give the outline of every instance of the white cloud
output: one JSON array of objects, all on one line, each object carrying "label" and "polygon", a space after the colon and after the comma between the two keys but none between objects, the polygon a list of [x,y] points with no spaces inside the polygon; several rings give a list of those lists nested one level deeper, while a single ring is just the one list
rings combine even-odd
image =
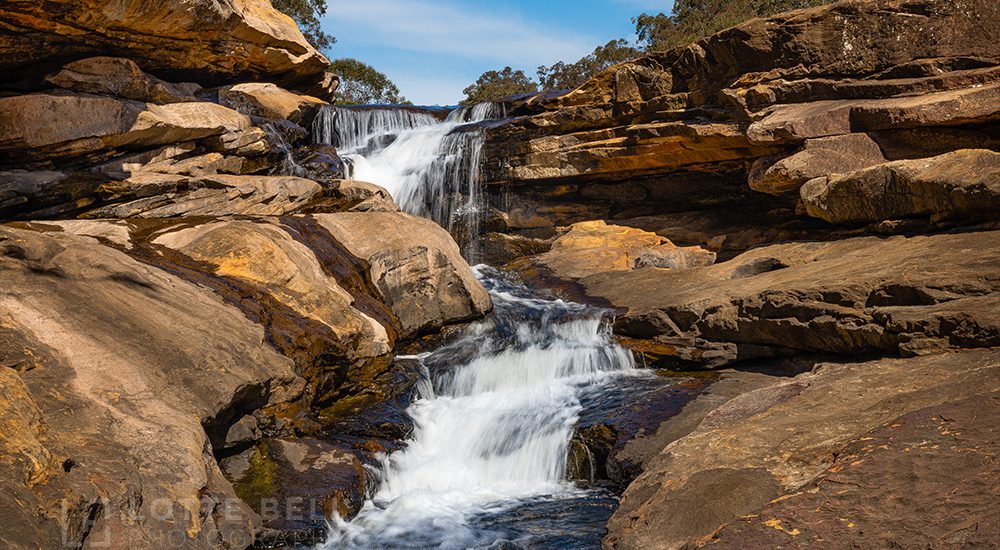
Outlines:
[{"label": "white cloud", "polygon": [[552,28],[525,20],[511,10],[497,9],[492,13],[439,1],[415,0],[337,0],[331,3],[327,17],[334,34],[366,32],[366,42],[406,51],[439,54],[517,66],[523,66],[526,60],[540,59],[539,63],[547,63],[562,59],[576,59],[590,52],[599,41],[592,37],[573,33],[564,29]]}]

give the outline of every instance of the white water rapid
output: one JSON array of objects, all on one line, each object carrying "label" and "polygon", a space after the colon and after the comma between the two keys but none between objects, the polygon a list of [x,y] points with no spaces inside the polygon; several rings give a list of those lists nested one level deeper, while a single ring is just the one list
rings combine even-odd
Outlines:
[{"label": "white water rapid", "polygon": [[479,277],[491,292],[496,310],[482,321],[468,328],[461,338],[421,359],[427,376],[418,389],[420,395],[408,411],[414,422],[414,430],[405,448],[383,459],[378,488],[356,518],[348,523],[336,518],[325,550],[348,548],[486,548],[502,540],[517,545],[507,533],[480,520],[538,499],[550,501],[577,497],[582,491],[565,481],[568,445],[581,410],[580,393],[635,369],[631,354],[612,342],[609,321],[604,311],[577,304],[531,297],[529,289],[507,282],[493,269],[479,268]]},{"label": "white water rapid", "polygon": [[472,124],[504,116],[503,106],[490,103],[484,103],[471,107],[464,107],[451,111],[443,121],[428,112],[403,109],[326,107],[319,114],[314,124],[314,141],[335,145],[347,165],[347,176],[353,179],[375,183],[387,189],[404,211],[433,219],[451,231],[459,222],[478,229],[481,212],[480,166],[483,141],[482,133]]},{"label": "white water rapid", "polygon": [[[505,280],[499,272],[483,266],[476,272],[491,294],[496,308],[487,318],[468,327],[448,344],[419,358],[424,375],[408,413],[415,428],[401,450],[382,458],[376,474],[377,482],[361,512],[349,522],[334,517],[329,540],[320,549],[365,548],[498,548],[535,547],[541,539],[565,548],[598,546],[600,534],[615,499],[608,492],[584,491],[565,480],[570,441],[586,400],[600,394],[609,382],[636,371],[631,353],[613,343],[607,311],[538,297],[528,289]],[[485,206],[479,180],[483,133],[476,123],[503,116],[503,109],[490,103],[455,110],[442,120],[425,111],[401,109],[324,107],[313,126],[316,141],[335,145],[348,166],[348,176],[384,186],[406,212],[432,218],[455,234],[476,235]]]}]

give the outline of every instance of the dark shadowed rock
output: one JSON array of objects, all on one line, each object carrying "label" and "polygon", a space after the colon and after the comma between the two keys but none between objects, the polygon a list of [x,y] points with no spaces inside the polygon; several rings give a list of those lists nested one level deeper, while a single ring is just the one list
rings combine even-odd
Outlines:
[{"label": "dark shadowed rock", "polygon": [[69,63],[56,73],[45,78],[48,82],[64,89],[79,92],[110,95],[121,98],[160,104],[196,101],[195,94],[202,88],[196,84],[190,83],[175,84],[166,82],[143,72],[135,62],[129,59],[112,57],[93,57]]},{"label": "dark shadowed rock", "polygon": [[264,528],[262,542],[273,544],[281,542],[289,546],[297,544],[319,544],[325,540],[326,520],[336,514],[344,518],[353,517],[365,501],[365,469],[352,451],[317,439],[303,438],[299,439],[267,439],[249,451],[246,458],[236,458],[244,463],[233,473],[235,492],[261,516]]}]

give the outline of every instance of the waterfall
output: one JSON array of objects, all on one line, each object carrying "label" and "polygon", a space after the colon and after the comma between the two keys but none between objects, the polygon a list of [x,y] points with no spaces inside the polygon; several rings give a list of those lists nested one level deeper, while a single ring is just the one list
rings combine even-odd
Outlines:
[{"label": "waterfall", "polygon": [[422,126],[435,125],[439,120],[429,113],[397,108],[373,108],[365,109],[331,106],[322,108],[313,124],[314,142],[334,145],[345,154],[358,154],[363,151],[378,149],[382,139]]},{"label": "waterfall", "polygon": [[433,219],[457,236],[462,235],[468,258],[474,256],[474,244],[485,208],[481,186],[481,156],[484,135],[476,123],[505,116],[503,105],[488,103],[454,109],[443,122],[428,113],[396,108],[357,109],[332,106],[323,108],[314,123],[314,141],[336,145],[342,158],[346,161],[349,178],[374,183],[387,189],[404,211]]},{"label": "waterfall", "polygon": [[468,328],[462,338],[422,358],[429,379],[419,387],[419,397],[408,410],[416,427],[405,448],[383,459],[380,484],[357,518],[349,523],[338,520],[324,549],[357,548],[463,548],[487,546],[499,539],[496,533],[468,526],[471,518],[535,497],[557,497],[580,491],[564,481],[568,445],[581,409],[580,391],[617,375],[635,371],[631,354],[612,342],[607,312],[578,304],[532,297],[528,290],[503,280],[496,272],[481,267],[478,274],[493,296],[495,311],[483,321]]}]

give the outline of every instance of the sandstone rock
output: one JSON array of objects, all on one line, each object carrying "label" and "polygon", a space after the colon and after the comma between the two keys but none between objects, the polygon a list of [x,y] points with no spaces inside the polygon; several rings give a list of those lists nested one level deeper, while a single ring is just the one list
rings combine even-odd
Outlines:
[{"label": "sandstone rock", "polygon": [[674,171],[705,164],[733,162],[777,153],[779,149],[751,143],[736,124],[692,122],[655,122],[638,124],[616,125],[614,119],[608,119],[608,127],[591,130],[569,131],[561,135],[532,136],[531,125],[537,124],[548,133],[558,124],[543,118],[548,115],[538,115],[537,119],[518,120],[489,131],[485,150],[488,157],[497,161],[487,163],[490,181],[499,182],[542,180],[583,176],[623,176]]},{"label": "sandstone rock", "polygon": [[156,238],[153,243],[180,251],[194,259],[212,265],[215,274],[231,278],[243,279],[263,288],[279,302],[287,306],[303,317],[313,319],[329,327],[340,341],[354,350],[358,356],[372,358],[389,353],[392,345],[384,327],[378,321],[353,308],[354,298],[331,277],[326,274],[312,251],[280,228],[271,224],[235,221],[211,223],[170,232]]},{"label": "sandstone rock", "polygon": [[122,249],[128,250],[133,248],[131,231],[132,227],[128,222],[120,220],[57,220],[44,222],[46,226],[53,226],[61,228],[64,232],[83,236],[92,237],[103,243]]},{"label": "sandstone rock", "polygon": [[491,309],[491,302],[488,294],[465,263],[458,247],[445,230],[432,221],[399,213],[368,212],[360,213],[316,214],[315,220],[352,254],[370,265],[370,278],[401,324],[401,337],[408,338],[448,324],[480,317]]},{"label": "sandstone rock", "polygon": [[756,191],[778,195],[797,191],[805,182],[818,177],[823,177],[833,174],[846,174],[887,161],[877,143],[865,134],[847,134],[847,135],[807,140],[801,150],[790,156],[778,159],[759,159],[750,171],[749,186]]},{"label": "sandstone rock", "polygon": [[183,216],[213,216],[236,215],[277,216],[302,211],[323,197],[324,190],[318,183],[301,178],[286,176],[241,176],[221,174],[194,178],[148,172],[137,172],[124,181],[106,185],[101,189],[104,195],[103,200],[114,204],[91,210],[82,215],[91,218],[169,218]]},{"label": "sandstone rock", "polygon": [[325,73],[329,62],[308,44],[292,19],[274,9],[267,0],[246,0],[234,3],[209,0],[182,2],[175,0],[125,1],[110,7],[102,2],[61,0],[42,3],[18,0],[0,7],[0,17],[8,23],[0,34],[0,47],[6,54],[0,65],[10,76],[10,83],[39,76],[69,61],[90,55],[104,55],[108,52],[133,60],[144,70],[168,80],[189,80],[211,86],[223,82],[262,80],[275,82],[285,87],[323,96],[331,94],[337,83]]},{"label": "sandstone rock", "polygon": [[849,134],[853,132],[860,132],[928,126],[949,126],[994,122],[1000,118],[1000,83],[959,90],[952,90],[913,96],[865,100],[828,100],[802,104],[780,105],[768,109],[747,129],[747,135],[755,144],[792,143],[811,138]]},{"label": "sandstone rock", "polygon": [[[983,32],[983,22],[1000,19],[997,6],[988,0],[978,0],[962,5],[940,0],[879,0],[872,2],[838,2],[819,7],[780,14],[766,19],[755,19],[672,51],[655,53],[609,69],[574,92],[550,102],[552,108],[605,103],[635,103],[637,98],[647,102],[674,92],[697,104],[718,101],[717,93],[730,88],[741,95],[761,84],[771,86],[772,101],[794,103],[826,99],[823,85],[860,80],[875,74],[881,79],[916,78],[974,67],[995,66],[997,49],[995,32]],[[803,94],[789,102],[793,91]],[[886,82],[875,93],[884,94]],[[812,84],[797,89],[800,81]]]},{"label": "sandstone rock", "polygon": [[[806,353],[904,353],[916,338],[942,339],[944,349],[996,346],[1000,320],[992,312],[1000,309],[995,251],[1000,238],[999,232],[971,232],[908,238],[854,238],[829,242],[795,243],[759,247],[726,262],[707,267],[684,270],[643,269],[632,271],[611,271],[582,278],[578,282],[586,296],[621,310],[615,331],[630,338],[650,340],[661,345],[664,364],[683,367],[716,367],[748,359]],[[893,322],[891,316],[905,313],[929,320],[925,323]],[[962,308],[958,300],[976,298],[975,307]]]},{"label": "sandstone rock", "polygon": [[[902,415],[889,425],[878,428],[838,452],[836,462],[804,490],[768,504],[755,515],[741,518],[712,535],[711,548],[769,547],[787,544],[789,540],[811,545],[812,541],[836,541],[837,545],[916,546],[941,541],[947,544],[990,547],[1000,529],[1000,520],[995,512],[997,500],[987,484],[1000,474],[993,458],[1000,452],[994,420],[1000,415],[1000,394],[984,394],[924,408]],[[868,492],[878,486],[877,496]]]},{"label": "sandstone rock", "polygon": [[214,148],[241,153],[263,152],[267,146],[262,141],[264,132],[252,126],[248,117],[220,105],[197,102],[157,105],[86,94],[66,94],[46,93],[0,98],[0,161],[4,163],[73,158],[74,163],[96,154],[105,154],[109,151],[152,147],[215,138],[209,142]]},{"label": "sandstone rock", "polygon": [[609,225],[602,221],[575,223],[569,231],[555,240],[549,251],[529,259],[523,269],[537,266],[545,268],[551,275],[561,279],[575,281],[599,273],[626,271],[647,267],[682,269],[711,265],[715,260],[715,254],[698,247],[679,248],[668,240],[655,234],[628,227]]},{"label": "sandstone rock", "polygon": [[[868,363],[822,365],[812,372],[735,397],[725,404],[726,413],[710,415],[693,432],[675,441],[647,463],[645,472],[626,490],[603,545],[606,549],[677,548],[713,543],[728,547],[787,545],[815,545],[817,534],[825,534],[822,545],[854,538],[853,527],[869,527],[863,543],[921,546],[952,535],[968,542],[985,541],[996,522],[993,495],[985,486],[997,468],[987,457],[995,452],[995,430],[988,428],[1000,389],[1000,355],[994,351],[976,351],[902,360],[887,359]],[[974,449],[975,460],[961,458],[963,449]],[[884,531],[881,520],[900,528]],[[955,411],[954,415],[934,416],[937,411]],[[978,522],[979,529],[970,529],[965,521]],[[975,408],[983,421],[973,420]],[[950,431],[961,426],[963,435]]]},{"label": "sandstone rock", "polygon": [[308,125],[325,102],[316,98],[302,95],[287,91],[273,84],[265,83],[244,83],[222,88],[219,92],[220,103],[247,115],[270,119],[286,119],[297,124]]},{"label": "sandstone rock", "polygon": [[340,202],[336,210],[341,211],[364,212],[397,212],[401,210],[387,190],[374,184],[355,180],[340,180],[335,183],[336,187],[332,192],[336,195]]},{"label": "sandstone rock", "polygon": [[110,57],[92,57],[67,64],[58,72],[47,77],[47,81],[61,88],[73,91],[96,94],[105,94],[121,98],[160,104],[196,101],[195,95],[201,87],[193,83],[174,84],[166,82],[143,72],[135,62],[129,59]]},{"label": "sandstone rock", "polygon": [[[225,435],[231,411],[266,405],[274,394],[296,380],[291,361],[265,343],[262,329],[210,291],[143,264],[88,237],[54,233],[47,234],[4,227],[0,229],[0,265],[5,283],[0,303],[0,317],[7,332],[4,346],[0,346],[0,365],[12,354],[26,349],[38,364],[19,374],[47,429],[45,445],[57,465],[46,482],[33,484],[4,475],[3,494],[18,494],[18,499],[2,506],[26,523],[21,531],[4,530],[1,536],[20,548],[55,547],[66,541],[80,545],[84,539],[107,541],[111,547],[160,548],[181,536],[194,548],[244,547],[253,541],[255,516],[233,493],[212,456],[212,441]],[[18,429],[18,438],[3,441],[17,444],[36,430],[29,425]]]},{"label": "sandstone rock", "polygon": [[[992,1],[978,0],[959,5],[946,0],[874,0],[865,2],[847,1],[747,22],[684,47],[653,53],[607,69],[574,91],[512,104],[511,118],[488,129],[483,155],[488,189],[495,204],[511,205],[506,212],[519,227],[552,227],[590,219],[621,220],[696,211],[703,222],[719,228],[709,239],[744,233],[748,236],[730,239],[732,251],[740,251],[735,242],[758,244],[779,241],[780,237],[828,239],[822,228],[781,213],[776,231],[770,212],[778,212],[770,198],[747,196],[738,189],[748,181],[761,190],[787,194],[785,208],[791,206],[792,192],[811,177],[851,172],[885,160],[923,158],[965,148],[995,149],[995,126],[1000,117],[1000,36],[981,30],[1000,20],[1000,9]],[[741,210],[760,213],[756,228],[744,223],[725,227]],[[601,191],[607,182],[612,193],[596,198],[583,195],[582,189]],[[863,133],[878,145],[877,149],[856,134]]]},{"label": "sandstone rock", "polygon": [[858,223],[917,216],[929,216],[933,221],[946,220],[966,221],[980,219],[993,219],[1000,208],[1000,153],[986,150],[962,150],[927,159],[895,161],[841,176],[820,177],[812,180],[801,188],[802,200],[808,215],[834,223]]},{"label": "sandstone rock", "polygon": [[225,155],[213,152],[182,159],[173,158],[151,162],[145,164],[129,166],[131,172],[139,172],[138,177],[144,172],[167,174],[173,174],[196,177],[223,174],[229,174],[238,175],[243,174],[244,167],[249,164],[243,157]]}]

